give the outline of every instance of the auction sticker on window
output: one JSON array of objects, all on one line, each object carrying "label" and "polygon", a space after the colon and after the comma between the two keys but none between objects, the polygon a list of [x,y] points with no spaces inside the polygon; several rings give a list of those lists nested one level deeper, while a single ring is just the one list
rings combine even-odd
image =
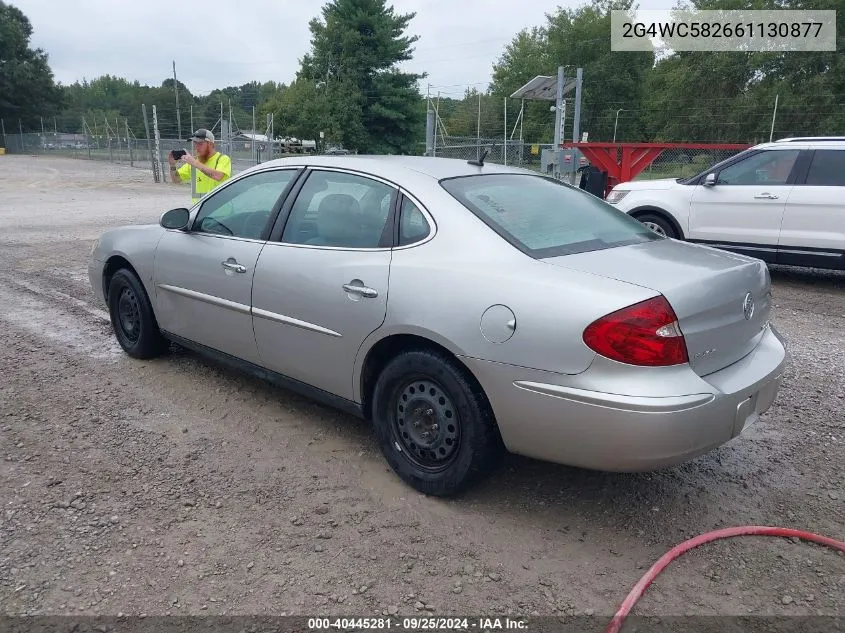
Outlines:
[{"label": "auction sticker on window", "polygon": [[666,50],[673,51],[772,52],[806,51],[836,51],[836,10],[644,10],[634,11],[613,10],[611,16],[611,50],[621,52]]}]

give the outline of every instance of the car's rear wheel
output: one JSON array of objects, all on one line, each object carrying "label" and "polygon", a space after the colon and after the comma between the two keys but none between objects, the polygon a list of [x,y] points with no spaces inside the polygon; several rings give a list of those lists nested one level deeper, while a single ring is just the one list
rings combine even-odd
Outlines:
[{"label": "car's rear wheel", "polygon": [[108,294],[108,301],[111,323],[119,344],[128,355],[140,359],[148,359],[162,354],[167,349],[167,342],[161,334],[145,289],[135,274],[131,271],[124,268],[117,271],[110,280]]},{"label": "car's rear wheel", "polygon": [[480,388],[474,384],[455,360],[442,353],[428,350],[413,350],[399,354],[388,362],[378,377],[373,393],[373,421],[382,451],[390,465],[403,481],[417,490],[431,496],[451,496],[459,493],[492,470],[504,450],[489,403]]},{"label": "car's rear wheel", "polygon": [[677,232],[669,221],[661,215],[653,213],[645,213],[636,215],[636,219],[655,232],[666,237],[677,239],[679,237]]}]

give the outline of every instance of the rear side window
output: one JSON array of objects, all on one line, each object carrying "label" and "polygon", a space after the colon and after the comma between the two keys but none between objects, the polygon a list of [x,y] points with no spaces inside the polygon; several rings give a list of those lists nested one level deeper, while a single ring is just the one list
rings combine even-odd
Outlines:
[{"label": "rear side window", "polygon": [[400,218],[399,241],[399,246],[406,246],[423,240],[429,235],[430,227],[428,222],[422,212],[412,201],[403,196]]},{"label": "rear side window", "polygon": [[454,197],[515,247],[534,258],[542,258],[598,250],[663,239],[638,221],[593,195],[546,177],[518,174],[492,174],[461,177],[441,181],[441,185]]},{"label": "rear side window", "polygon": [[819,186],[845,186],[845,150],[815,150],[806,180],[806,185]]}]

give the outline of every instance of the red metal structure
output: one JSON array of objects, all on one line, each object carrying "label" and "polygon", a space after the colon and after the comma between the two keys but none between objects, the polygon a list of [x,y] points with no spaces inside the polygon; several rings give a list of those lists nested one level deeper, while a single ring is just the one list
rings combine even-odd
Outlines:
[{"label": "red metal structure", "polygon": [[651,164],[663,151],[669,149],[716,150],[741,151],[751,147],[747,144],[714,144],[692,143],[621,143],[586,142],[582,143],[561,143],[561,149],[578,149],[592,165],[607,173],[607,183],[605,195],[617,184],[632,180]]}]

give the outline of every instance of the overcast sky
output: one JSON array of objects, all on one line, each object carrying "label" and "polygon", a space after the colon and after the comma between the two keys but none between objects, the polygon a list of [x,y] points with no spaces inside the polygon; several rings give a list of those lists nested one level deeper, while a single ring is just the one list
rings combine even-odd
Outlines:
[{"label": "overcast sky", "polygon": [[[178,79],[198,96],[229,85],[240,85],[252,80],[290,82],[295,76],[301,56],[310,49],[309,19],[319,16],[323,0],[274,0],[183,2],[168,0],[147,0],[143,2],[119,0],[5,0],[25,12],[33,26],[32,44],[46,51],[57,81],[67,84],[109,73],[156,86],[172,74],[172,63],[175,59]],[[577,6],[582,3],[571,0],[392,0],[397,13],[417,12],[408,30],[421,38],[415,45],[414,60],[403,65],[409,71],[430,73],[421,85],[424,93],[429,82],[433,91],[460,96],[466,87],[484,88],[491,77],[492,65],[520,29],[546,23],[545,16],[560,6]],[[640,8],[668,8],[673,0],[640,0]],[[448,11],[457,11],[458,20],[448,18]]]}]

